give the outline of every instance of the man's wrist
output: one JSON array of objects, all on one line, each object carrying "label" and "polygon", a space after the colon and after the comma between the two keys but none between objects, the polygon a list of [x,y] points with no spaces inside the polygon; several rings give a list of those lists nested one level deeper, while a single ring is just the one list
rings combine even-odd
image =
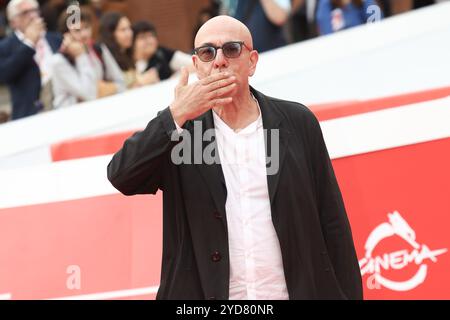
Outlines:
[{"label": "man's wrist", "polygon": [[177,127],[181,128],[184,124],[186,122],[186,118],[185,120],[184,116],[180,110],[172,105],[169,108],[170,111],[172,115],[174,121],[177,126]]}]

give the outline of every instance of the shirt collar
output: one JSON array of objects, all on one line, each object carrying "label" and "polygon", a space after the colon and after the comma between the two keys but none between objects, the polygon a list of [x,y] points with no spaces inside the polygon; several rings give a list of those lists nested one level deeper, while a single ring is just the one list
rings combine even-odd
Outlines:
[{"label": "shirt collar", "polygon": [[246,127],[236,132],[236,131],[231,128],[219,117],[214,110],[212,110],[214,122],[216,129],[227,132],[230,132],[237,135],[242,135],[249,134],[253,133],[259,129],[263,126],[261,109],[258,101],[253,94],[252,92],[251,94],[252,98],[253,98],[257,105],[259,111],[259,115],[257,119]]},{"label": "shirt collar", "polygon": [[14,32],[17,37],[20,41],[24,41],[25,37],[24,33],[23,33],[19,30],[15,30]]}]

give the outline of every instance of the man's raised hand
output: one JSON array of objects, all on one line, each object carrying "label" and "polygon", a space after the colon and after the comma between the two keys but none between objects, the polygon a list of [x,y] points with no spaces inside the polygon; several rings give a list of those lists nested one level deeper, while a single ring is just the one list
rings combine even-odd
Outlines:
[{"label": "man's raised hand", "polygon": [[175,98],[170,107],[171,112],[174,119],[179,126],[183,126],[186,121],[194,119],[214,107],[231,103],[232,99],[231,95],[236,86],[236,78],[227,72],[223,72],[209,76],[189,85],[188,82],[189,74],[186,68],[182,68],[181,75],[178,85],[175,89]]}]

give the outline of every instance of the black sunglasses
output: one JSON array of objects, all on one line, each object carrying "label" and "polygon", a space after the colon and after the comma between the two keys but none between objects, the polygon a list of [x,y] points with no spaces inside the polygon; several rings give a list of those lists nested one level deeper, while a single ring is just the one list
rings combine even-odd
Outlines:
[{"label": "black sunglasses", "polygon": [[204,45],[194,49],[194,53],[198,56],[201,61],[205,62],[209,62],[214,60],[217,54],[218,49],[222,49],[224,56],[228,58],[238,58],[242,51],[243,46],[250,51],[252,50],[247,47],[243,41],[231,41],[223,44],[222,46]]}]

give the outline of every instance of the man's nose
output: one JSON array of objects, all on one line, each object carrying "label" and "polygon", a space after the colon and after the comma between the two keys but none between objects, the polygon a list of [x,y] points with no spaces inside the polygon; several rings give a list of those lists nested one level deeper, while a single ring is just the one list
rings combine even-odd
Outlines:
[{"label": "man's nose", "polygon": [[226,57],[224,56],[223,51],[222,49],[217,49],[217,53],[214,62],[214,68],[219,68],[219,69],[223,67],[227,67],[228,65],[228,61]]}]

